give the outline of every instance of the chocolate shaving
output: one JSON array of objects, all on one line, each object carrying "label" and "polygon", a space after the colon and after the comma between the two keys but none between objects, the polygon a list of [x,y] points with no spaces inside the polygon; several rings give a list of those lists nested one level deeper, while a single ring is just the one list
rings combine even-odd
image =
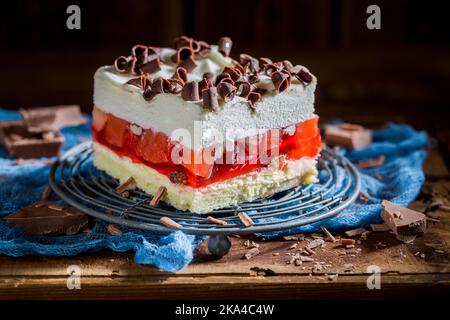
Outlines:
[{"label": "chocolate shaving", "polygon": [[126,84],[132,85],[142,89],[146,89],[149,84],[149,81],[147,77],[148,76],[142,75],[131,79],[126,82]]},{"label": "chocolate shaving", "polygon": [[188,71],[186,72],[191,72],[193,70],[197,67],[197,63],[196,65],[194,58],[191,56],[185,59],[185,60],[181,62],[179,66],[184,68]]},{"label": "chocolate shaving", "polygon": [[164,217],[166,216],[160,218],[160,223],[167,227],[171,229],[181,229],[182,227],[183,226],[168,217]]},{"label": "chocolate shaving", "polygon": [[192,82],[187,82],[185,83],[181,92],[181,97],[186,101],[199,101],[200,99],[199,95],[198,82],[196,81],[190,81]]},{"label": "chocolate shaving", "polygon": [[242,73],[238,68],[226,67],[225,66],[223,73],[229,74],[231,78],[233,81],[237,81],[242,75]]},{"label": "chocolate shaving", "polygon": [[164,186],[160,186],[158,190],[151,200],[150,202],[150,206],[155,207],[157,207],[159,203],[162,199],[166,193],[167,191],[167,190]]},{"label": "chocolate shaving", "polygon": [[346,231],[345,230],[345,235],[349,237],[351,237],[361,235],[367,231],[366,229],[362,228],[355,228],[357,229],[353,229]]},{"label": "chocolate shaving", "polygon": [[245,67],[240,64],[241,63],[235,62],[235,68],[239,70],[241,73],[243,75],[247,73],[248,73],[249,69],[247,64]]},{"label": "chocolate shaving", "polygon": [[46,186],[46,187],[43,192],[40,199],[41,201],[45,201],[49,199],[52,193],[52,188],[51,190],[50,186]]},{"label": "chocolate shaving", "polygon": [[384,164],[385,158],[385,156],[381,155],[378,158],[365,161],[361,161],[357,163],[357,167],[361,169],[366,169],[378,167]]},{"label": "chocolate shaving", "polygon": [[130,65],[128,60],[127,58],[123,56],[119,56],[114,62],[114,66],[116,71],[122,73],[124,73],[128,71]]},{"label": "chocolate shaving", "polygon": [[215,87],[209,87],[202,92],[203,105],[203,109],[204,108],[211,111],[217,111],[219,108],[218,97],[217,88]]},{"label": "chocolate shaving", "polygon": [[109,234],[115,236],[122,235],[123,233],[123,231],[117,225],[113,224],[108,224],[107,226],[107,230]]},{"label": "chocolate shaving", "polygon": [[305,70],[303,69],[301,69],[297,74],[296,72],[295,77],[299,80],[305,84],[310,84],[313,78],[311,74]]},{"label": "chocolate shaving", "polygon": [[168,92],[174,94],[178,94],[182,91],[184,83],[182,80],[178,79],[169,79],[169,88]]},{"label": "chocolate shaving", "polygon": [[260,80],[260,79],[258,74],[250,74],[247,78],[247,79],[250,84],[255,84],[259,82]]},{"label": "chocolate shaving", "polygon": [[243,259],[247,259],[247,260],[252,258],[257,255],[260,254],[260,250],[257,248],[253,248],[251,249],[244,254]]},{"label": "chocolate shaving", "polygon": [[223,56],[228,57],[230,53],[232,46],[232,40],[228,37],[221,37],[218,42],[218,50]]},{"label": "chocolate shaving", "polygon": [[250,216],[244,212],[240,212],[238,215],[239,218],[242,223],[245,227],[249,227],[253,225],[254,225],[254,223]]},{"label": "chocolate shaving", "polygon": [[116,191],[119,193],[123,193],[124,191],[131,190],[136,188],[136,183],[133,177],[130,176],[130,177],[116,188]]},{"label": "chocolate shaving", "polygon": [[131,53],[132,51],[132,56],[136,58],[139,65],[143,63],[147,60],[148,52],[148,47],[143,45],[136,45],[132,48]]},{"label": "chocolate shaving", "polygon": [[172,61],[177,64],[179,64],[187,59],[193,55],[193,50],[189,47],[183,46],[185,47],[180,47],[177,51],[172,57]]},{"label": "chocolate shaving", "polygon": [[142,72],[139,66],[139,64],[136,57],[134,57],[129,61],[131,73],[134,75],[140,75]]},{"label": "chocolate shaving", "polygon": [[169,91],[170,89],[170,84],[168,80],[163,78],[159,77],[152,82],[151,89],[156,93],[165,93]]},{"label": "chocolate shaving", "polygon": [[273,73],[272,72],[271,79],[272,81],[276,90],[280,92],[282,92],[286,90],[289,87],[290,83],[290,77],[288,74],[281,72],[277,71]]},{"label": "chocolate shaving", "polygon": [[223,98],[225,102],[227,102],[231,101],[234,97],[236,93],[236,87],[233,85],[229,83],[225,82],[222,82],[218,84],[217,89],[218,94]]},{"label": "chocolate shaving", "polygon": [[256,110],[256,108],[255,104],[261,100],[261,94],[257,92],[250,92],[249,96],[248,94],[248,99],[247,103],[250,108],[250,109],[254,110],[252,111]]},{"label": "chocolate shaving", "polygon": [[222,73],[217,76],[215,81],[216,85],[218,84],[225,79],[231,79],[231,75],[228,73]]},{"label": "chocolate shaving", "polygon": [[215,224],[222,225],[226,225],[227,223],[226,221],[215,218],[211,216],[209,216],[208,215],[207,220]]},{"label": "chocolate shaving", "polygon": [[174,79],[178,79],[182,81],[183,81],[183,85],[188,80],[187,71],[184,67],[177,67],[173,77]]},{"label": "chocolate shaving", "polygon": [[335,242],[337,241],[335,237],[329,232],[329,230],[322,226],[321,228],[324,233],[331,242]]},{"label": "chocolate shaving", "polygon": [[251,72],[258,72],[259,70],[259,61],[253,57],[247,54],[241,54],[240,57],[240,64],[245,67],[247,65]]},{"label": "chocolate shaving", "polygon": [[199,82],[198,87],[199,91],[199,95],[202,96],[204,91],[208,88],[211,87],[211,81],[208,79],[205,78]]},{"label": "chocolate shaving", "polygon": [[20,226],[28,235],[40,235],[61,234],[72,235],[77,233],[88,224],[88,216],[74,208],[65,208],[55,203],[47,201],[41,201],[33,205],[21,209],[5,217],[7,225],[13,227]]},{"label": "chocolate shaving", "polygon": [[270,64],[266,65],[264,69],[265,69],[264,72],[267,76],[271,76],[274,72],[280,71],[281,68],[276,65],[272,63],[273,64]]},{"label": "chocolate shaving", "polygon": [[271,59],[264,57],[260,57],[259,60],[259,65],[262,67],[266,67],[264,66],[269,65],[273,63]]},{"label": "chocolate shaving", "polygon": [[183,47],[192,47],[192,38],[190,38],[186,36],[180,36],[175,39],[174,46],[177,50]]},{"label": "chocolate shaving", "polygon": [[205,72],[202,77],[202,79],[206,79],[210,81],[210,82],[214,82],[215,78],[215,75],[211,72]]},{"label": "chocolate shaving", "polygon": [[235,84],[237,89],[235,94],[241,97],[247,98],[251,91],[251,86],[249,82],[247,81],[239,81]]},{"label": "chocolate shaving", "polygon": [[183,172],[179,171],[174,171],[169,174],[169,178],[172,183],[177,184],[183,185],[187,183],[187,177]]},{"label": "chocolate shaving", "polygon": [[152,87],[148,87],[144,90],[143,95],[144,100],[149,101],[151,101],[157,94],[158,93],[154,91],[150,88]]},{"label": "chocolate shaving", "polygon": [[149,73],[150,74],[158,71],[161,70],[160,63],[160,61],[158,57],[156,57],[156,58],[145,63],[140,66],[141,71],[145,73]]}]

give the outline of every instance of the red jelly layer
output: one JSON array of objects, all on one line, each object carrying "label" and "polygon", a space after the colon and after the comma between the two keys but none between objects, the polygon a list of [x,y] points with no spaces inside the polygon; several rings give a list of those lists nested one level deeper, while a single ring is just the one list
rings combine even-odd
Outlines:
[{"label": "red jelly layer", "polygon": [[[318,116],[295,125],[295,131],[292,135],[285,133],[279,129],[275,129],[277,134],[261,138],[260,141],[264,141],[264,147],[249,145],[256,142],[243,141],[239,142],[240,149],[236,141],[234,151],[241,150],[245,156],[244,161],[233,161],[229,163],[225,161],[212,163],[203,160],[202,153],[211,150],[204,150],[195,152],[188,150],[191,155],[186,157],[197,160],[179,164],[173,162],[171,158],[171,152],[175,146],[165,134],[160,132],[154,132],[150,129],[143,129],[140,135],[133,134],[129,123],[110,114],[105,113],[94,107],[93,114],[92,132],[94,141],[108,148],[119,156],[130,158],[133,162],[144,164],[167,176],[174,171],[182,171],[186,176],[188,185],[195,188],[207,186],[212,183],[223,181],[249,172],[256,171],[268,166],[273,148],[278,146],[278,155],[285,155],[289,159],[297,160],[303,157],[316,157],[321,150],[321,139],[318,127]],[[226,157],[226,150],[222,159],[236,159],[235,155]],[[278,137],[272,141],[271,137]]]}]

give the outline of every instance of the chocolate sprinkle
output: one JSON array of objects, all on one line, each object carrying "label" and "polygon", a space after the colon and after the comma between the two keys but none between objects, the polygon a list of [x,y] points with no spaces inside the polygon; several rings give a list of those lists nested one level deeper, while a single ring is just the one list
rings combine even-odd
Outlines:
[{"label": "chocolate sprinkle", "polygon": [[198,82],[196,81],[192,81],[184,84],[183,88],[181,92],[181,97],[186,101],[198,101],[200,100],[198,86]]},{"label": "chocolate sprinkle", "polygon": [[219,107],[218,98],[217,88],[215,87],[210,87],[208,88],[202,92],[203,104],[203,108],[204,108],[208,110],[217,111]]},{"label": "chocolate sprinkle", "polygon": [[250,94],[251,88],[251,84],[247,81],[238,81],[236,84],[237,89],[236,94],[238,96],[246,98]]},{"label": "chocolate sprinkle", "polygon": [[118,72],[123,73],[127,72],[129,67],[129,63],[127,58],[123,56],[119,56],[115,61],[114,64],[115,70]]},{"label": "chocolate sprinkle", "polygon": [[228,57],[230,53],[232,46],[232,40],[228,37],[221,37],[218,42],[218,50],[223,56]]},{"label": "chocolate sprinkle", "polygon": [[236,93],[236,87],[233,85],[227,82],[222,81],[222,82],[218,84],[217,89],[217,91],[222,98],[223,98],[225,102],[229,102],[229,101],[233,100],[234,97]]},{"label": "chocolate sprinkle", "polygon": [[150,74],[158,71],[161,70],[159,58],[157,56],[155,59],[151,60],[140,66],[141,71],[145,72],[143,73],[148,73]]},{"label": "chocolate sprinkle", "polygon": [[271,79],[275,87],[275,89],[282,93],[284,91],[289,87],[290,83],[290,75],[283,72],[277,71],[271,75]]},{"label": "chocolate sprinkle", "polygon": [[183,67],[177,67],[175,73],[173,77],[174,79],[178,79],[182,81],[183,81],[183,83],[187,82],[188,77],[187,76],[187,72],[185,68]]},{"label": "chocolate sprinkle", "polygon": [[313,79],[311,74],[305,70],[303,69],[301,69],[296,75],[295,73],[296,78],[306,84],[309,84],[312,80]]},{"label": "chocolate sprinkle", "polygon": [[186,68],[187,72],[191,72],[193,70],[197,67],[197,63],[196,65],[194,58],[191,56],[189,57],[180,63],[180,67]]}]

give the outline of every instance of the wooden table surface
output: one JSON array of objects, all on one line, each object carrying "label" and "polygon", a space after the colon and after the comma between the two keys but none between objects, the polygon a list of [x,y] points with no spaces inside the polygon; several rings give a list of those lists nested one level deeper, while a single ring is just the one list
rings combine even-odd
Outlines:
[{"label": "wooden table surface", "polygon": [[[142,299],[146,298],[165,299],[251,298],[288,299],[308,298],[321,299],[338,298],[343,299],[402,298],[440,296],[450,293],[450,212],[436,211],[441,223],[430,223],[426,234],[411,244],[402,244],[390,233],[372,233],[352,249],[335,248],[335,243],[325,242],[326,246],[315,250],[314,260],[322,264],[322,270],[309,270],[313,263],[304,263],[299,266],[288,263],[293,249],[289,249],[295,242],[286,240],[258,241],[261,254],[249,260],[242,259],[243,254],[249,250],[243,245],[247,238],[232,238],[233,245],[229,254],[218,260],[208,254],[204,243],[195,251],[195,259],[188,267],[174,274],[162,272],[150,266],[137,265],[133,261],[133,253],[100,252],[73,257],[29,257],[15,258],[0,256],[0,299]],[[438,148],[433,148],[425,164],[427,183],[447,204],[450,197],[450,175],[444,160]],[[381,290],[368,290],[366,283],[369,275],[366,268],[371,265],[376,265],[381,268]],[[74,264],[81,268],[81,289],[67,290],[67,268]],[[299,242],[299,248],[305,243]]]}]

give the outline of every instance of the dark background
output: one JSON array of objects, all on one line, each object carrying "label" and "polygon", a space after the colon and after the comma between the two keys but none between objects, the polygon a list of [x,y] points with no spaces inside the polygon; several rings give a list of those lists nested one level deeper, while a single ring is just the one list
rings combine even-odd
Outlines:
[{"label": "dark background", "polygon": [[[450,103],[450,29],[448,25],[448,9],[443,1],[379,1],[325,0],[309,1],[287,0],[274,1],[266,0],[251,1],[173,0],[157,1],[139,0],[117,1],[24,1],[2,2],[0,17],[0,38],[1,80],[0,107],[14,109],[21,107],[76,103],[81,105],[86,112],[92,107],[92,78],[97,67],[112,63],[117,55],[126,55],[134,44],[139,43],[158,46],[171,46],[174,37],[184,34],[215,43],[220,36],[229,35],[234,41],[232,56],[236,57],[242,52],[279,59],[287,59],[306,66],[319,78],[316,107],[323,120],[338,117],[365,124],[378,125],[388,121],[406,121],[418,127],[432,130],[437,126],[448,127]],[[368,30],[366,26],[366,7],[374,3],[381,7],[382,30]],[[77,3],[81,8],[81,30],[67,30],[66,25],[66,7]]]}]

